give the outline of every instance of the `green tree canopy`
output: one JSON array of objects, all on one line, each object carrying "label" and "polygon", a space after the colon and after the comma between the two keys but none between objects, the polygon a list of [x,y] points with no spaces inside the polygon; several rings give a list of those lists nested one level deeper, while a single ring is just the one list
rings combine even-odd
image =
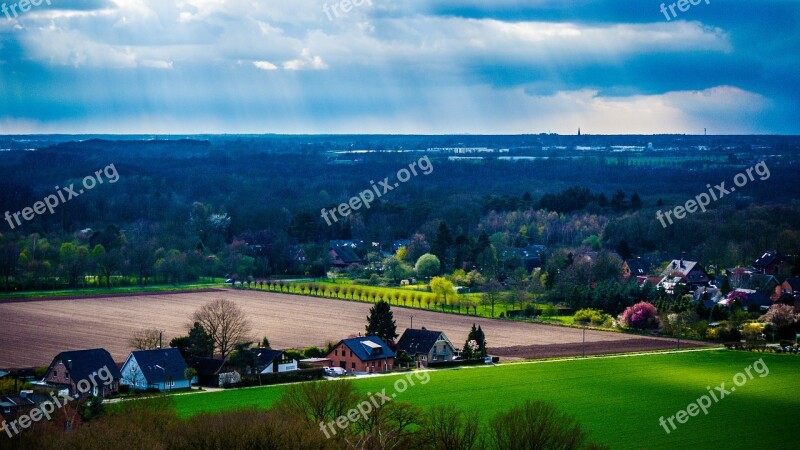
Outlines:
[{"label": "green tree canopy", "polygon": [[441,263],[438,257],[429,253],[421,255],[417,261],[415,267],[418,276],[426,279],[436,275],[441,271]]}]

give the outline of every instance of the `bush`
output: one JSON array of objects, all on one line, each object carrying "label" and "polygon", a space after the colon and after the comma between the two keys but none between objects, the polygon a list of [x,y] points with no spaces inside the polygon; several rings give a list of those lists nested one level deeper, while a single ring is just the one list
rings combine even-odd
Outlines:
[{"label": "bush", "polygon": [[242,387],[290,383],[319,380],[323,378],[324,374],[324,369],[320,367],[311,369],[304,369],[295,371],[278,373],[260,374],[256,376],[248,377],[237,383],[236,387]]},{"label": "bush", "polygon": [[305,349],[304,348],[303,355],[307,358],[320,358],[325,356],[325,354],[323,350],[319,348],[315,347],[309,347]]},{"label": "bush", "polygon": [[574,319],[576,323],[590,323],[594,325],[601,325],[607,322],[612,319],[610,315],[603,312],[603,311],[595,309],[588,308],[579,310],[574,314]]},{"label": "bush", "polygon": [[605,448],[591,442],[587,433],[571,418],[561,413],[552,405],[539,401],[526,401],[523,405],[512,408],[510,411],[497,414],[490,423],[489,432],[490,449],[532,449],[547,448],[570,449],[592,449]]},{"label": "bush", "polygon": [[619,317],[620,323],[623,327],[643,330],[644,329],[652,329],[658,327],[658,312],[654,305],[646,302],[641,302],[627,308]]},{"label": "bush", "polygon": [[544,317],[550,317],[556,314],[557,311],[555,307],[551,304],[543,304],[541,308],[541,315]]},{"label": "bush", "polygon": [[434,368],[439,368],[454,367],[475,365],[479,365],[484,364],[483,358],[479,359],[458,360],[452,361],[443,361],[429,362],[427,367]]},{"label": "bush", "polygon": [[524,312],[525,312],[525,316],[530,317],[532,317],[536,315],[536,311],[534,307],[533,306],[529,304],[530,305],[527,305]]}]

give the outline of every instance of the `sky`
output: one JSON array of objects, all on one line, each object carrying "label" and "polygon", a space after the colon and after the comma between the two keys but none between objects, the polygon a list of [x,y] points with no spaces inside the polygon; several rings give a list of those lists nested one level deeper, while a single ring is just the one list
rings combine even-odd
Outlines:
[{"label": "sky", "polygon": [[536,133],[639,134],[676,133],[707,134],[800,134],[800,0],[690,0],[680,6],[653,0],[441,0],[34,0],[38,7],[14,0],[0,0],[0,134],[68,133],[153,134],[258,133],[303,134],[521,134]]}]

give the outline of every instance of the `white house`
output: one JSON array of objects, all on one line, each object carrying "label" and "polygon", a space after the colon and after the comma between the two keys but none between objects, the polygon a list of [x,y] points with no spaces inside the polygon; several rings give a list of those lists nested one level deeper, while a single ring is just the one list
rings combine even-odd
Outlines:
[{"label": "white house", "polygon": [[298,370],[298,361],[292,358],[284,351],[260,348],[250,350],[254,355],[258,370],[261,374],[285,372]]},{"label": "white house", "polygon": [[178,349],[171,348],[142,351],[132,351],[121,369],[122,377],[121,383],[129,385],[131,389],[143,390],[150,389],[156,389],[163,391],[191,388],[193,380],[185,379],[185,372],[188,367]]}]

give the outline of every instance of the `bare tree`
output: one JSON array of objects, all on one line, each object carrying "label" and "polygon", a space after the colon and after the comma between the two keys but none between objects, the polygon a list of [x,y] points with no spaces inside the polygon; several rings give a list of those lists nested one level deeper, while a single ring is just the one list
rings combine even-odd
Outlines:
[{"label": "bare tree", "polygon": [[[283,417],[299,417],[311,426],[317,427],[320,422],[327,424],[334,421],[339,417],[346,416],[349,411],[356,406],[361,398],[354,384],[350,381],[335,382],[298,383],[290,386],[276,405],[275,410]],[[346,434],[353,433],[350,427],[344,430],[338,430],[337,439],[341,438]]]},{"label": "bare tree", "polygon": [[128,341],[130,347],[136,350],[150,350],[159,348],[162,331],[154,328],[140,330],[135,332]]},{"label": "bare tree", "polygon": [[414,448],[414,436],[413,427],[417,425],[418,420],[422,415],[422,411],[417,407],[407,403],[397,403],[393,402],[382,406],[373,411],[363,420],[359,420],[352,424],[353,436],[344,437],[344,447],[355,449],[364,449],[387,450],[407,448]]},{"label": "bare tree", "polygon": [[215,346],[223,358],[227,358],[236,344],[247,342],[250,331],[250,324],[246,319],[245,314],[234,302],[224,299],[217,299],[203,306],[192,315],[192,322],[199,322],[205,330],[214,340]]},{"label": "bare tree", "polygon": [[495,305],[500,299],[500,294],[503,288],[502,284],[496,280],[492,279],[486,283],[481,287],[481,291],[483,292],[481,302],[484,305],[491,305],[491,317],[494,318],[494,309]]},{"label": "bare tree", "polygon": [[418,436],[419,440],[416,447],[420,449],[453,450],[468,450],[483,448],[480,438],[480,424],[478,412],[474,411],[470,412],[462,411],[451,405],[439,405],[434,407],[425,414],[421,422]]}]

